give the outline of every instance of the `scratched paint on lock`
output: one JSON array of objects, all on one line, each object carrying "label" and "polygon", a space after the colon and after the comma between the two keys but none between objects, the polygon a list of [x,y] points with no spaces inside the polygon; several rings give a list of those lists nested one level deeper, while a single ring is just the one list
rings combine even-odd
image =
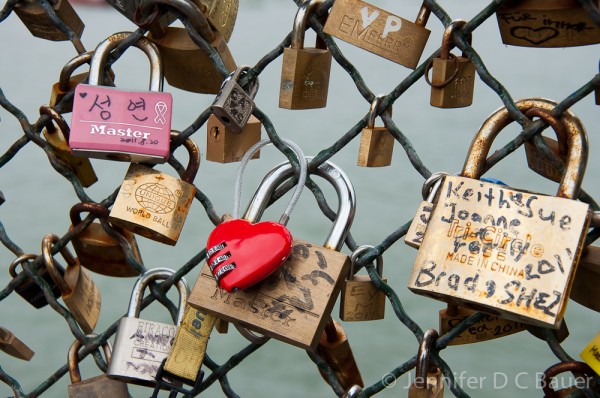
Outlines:
[{"label": "scratched paint on lock", "polygon": [[163,163],[168,159],[170,142],[172,97],[170,93],[137,91],[124,91],[102,86],[80,84],[76,87],[73,108],[72,126],[68,144],[74,152],[93,157],[110,158],[111,154],[125,154],[130,156],[129,161],[151,161],[155,163]]},{"label": "scratched paint on lock", "polygon": [[564,313],[575,269],[581,250],[583,237],[589,221],[587,204],[566,199],[524,192],[464,177],[446,177],[415,262],[408,287],[415,292],[458,304],[475,307],[507,318],[548,327],[556,327]]}]

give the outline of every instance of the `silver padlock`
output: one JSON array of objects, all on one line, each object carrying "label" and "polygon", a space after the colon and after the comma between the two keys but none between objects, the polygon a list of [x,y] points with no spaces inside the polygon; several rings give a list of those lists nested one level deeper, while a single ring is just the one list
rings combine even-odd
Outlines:
[{"label": "silver padlock", "polygon": [[157,268],[149,270],[138,278],[133,288],[127,315],[120,320],[115,337],[113,354],[106,373],[110,378],[124,381],[129,383],[147,386],[154,386],[156,382],[155,377],[163,359],[167,357],[171,350],[178,326],[181,322],[189,290],[187,283],[182,277],[177,283],[177,288],[179,292],[179,311],[176,325],[150,321],[138,318],[145,288],[152,281],[169,279],[176,271],[166,268]]},{"label": "silver padlock", "polygon": [[243,73],[251,68],[245,65],[239,67],[224,80],[221,86],[220,90],[211,106],[211,112],[233,133],[241,133],[252,113],[254,109],[255,105],[253,100],[258,90],[259,85],[258,78],[254,81],[247,92],[238,84],[238,82]]}]

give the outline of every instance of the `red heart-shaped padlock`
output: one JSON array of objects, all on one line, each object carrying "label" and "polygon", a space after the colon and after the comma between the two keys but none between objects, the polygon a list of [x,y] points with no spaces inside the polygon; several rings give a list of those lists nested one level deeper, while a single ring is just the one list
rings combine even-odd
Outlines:
[{"label": "red heart-shaped padlock", "polygon": [[284,225],[274,222],[265,221],[254,224],[242,219],[234,219],[222,223],[215,228],[208,238],[206,256],[208,264],[219,286],[229,292],[244,289],[251,286],[264,279],[284,263],[291,252],[292,246],[292,235]]}]

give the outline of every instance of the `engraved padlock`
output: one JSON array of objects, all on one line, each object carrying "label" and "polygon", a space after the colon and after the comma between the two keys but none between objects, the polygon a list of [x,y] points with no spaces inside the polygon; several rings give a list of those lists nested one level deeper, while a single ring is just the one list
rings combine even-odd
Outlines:
[{"label": "engraved padlock", "polygon": [[[353,187],[349,179],[342,169],[330,162],[324,162],[313,173],[324,178],[333,185],[338,196],[339,211],[323,247],[298,239],[294,239],[292,252],[285,263],[279,270],[263,281],[247,289],[233,293],[215,287],[214,278],[207,264],[202,269],[188,301],[193,307],[207,310],[228,321],[235,323],[241,322],[251,329],[302,348],[314,351],[320,339],[350,264],[349,256],[339,252],[344,242],[354,217],[356,201]],[[250,222],[257,222],[262,214],[276,188],[294,175],[294,168],[287,162],[272,169],[262,181],[243,217]],[[250,311],[251,304],[258,312]],[[302,328],[294,328],[293,325],[302,325]]]},{"label": "engraved padlock", "polygon": [[68,141],[70,137],[71,131],[67,123],[60,113],[58,113],[55,109],[45,105],[40,106],[40,115],[48,115],[50,118],[43,131],[43,135],[54,151],[57,157],[64,162],[75,175],[83,187],[88,187],[94,184],[98,180],[92,165],[89,159],[74,156],[73,152],[69,146]]},{"label": "engraved padlock", "polygon": [[[361,253],[373,247],[368,245],[361,245],[351,254],[351,264],[347,278],[342,285],[339,315],[341,320],[346,321],[367,321],[384,319],[386,297],[384,292],[376,287],[372,281],[369,275],[355,275],[355,264]],[[383,258],[380,254],[376,259],[376,270],[383,282],[387,284],[387,279],[383,277]]]},{"label": "engraved padlock", "polygon": [[[454,20],[446,27],[443,37],[440,56],[433,58],[426,68],[424,75],[428,83],[431,87],[430,104],[435,107],[444,108],[453,108],[466,107],[472,105],[475,77],[476,76],[475,65],[464,54],[457,56],[451,53],[451,49],[454,45],[453,35],[456,30],[462,28],[467,22],[463,20]],[[428,74],[431,64],[432,66],[432,77],[429,81]],[[466,37],[470,45],[471,39],[471,33]]]},{"label": "engraved padlock", "polygon": [[80,83],[87,78],[88,73],[83,73],[73,76],[73,72],[78,68],[83,65],[90,62],[94,51],[89,51],[84,53],[79,54],[67,62],[61,70],[58,82],[53,85],[49,102],[49,106],[53,108],[60,104],[61,113],[68,113],[72,112],[73,102],[73,97],[71,97],[69,101],[63,101],[63,98]]},{"label": "engraved padlock", "polygon": [[[125,398],[129,397],[127,384],[119,381],[108,378],[106,374],[102,374],[89,379],[83,380],[82,379],[78,364],[78,356],[79,352],[83,346],[79,340],[75,340],[69,348],[67,359],[68,363],[68,368],[71,384],[67,386],[69,398],[87,398],[100,397],[104,396],[114,398]],[[110,343],[107,341],[102,345],[107,364],[110,364],[111,358],[111,350]],[[92,337],[95,335],[87,335]]]},{"label": "engraved padlock", "polygon": [[[382,167],[391,165],[394,143],[395,139],[386,127],[375,127],[375,119],[377,115],[377,109],[381,101],[385,96],[379,95],[374,98],[370,108],[368,122],[366,127],[362,129],[357,165],[363,167]],[[390,118],[391,116],[391,105],[385,111]]]},{"label": "engraved padlock", "polygon": [[205,14],[212,27],[213,27],[223,35],[225,41],[229,42],[235,25],[239,6],[239,0],[194,0],[194,3],[199,6],[203,14]]},{"label": "engraved padlock", "polygon": [[[160,51],[165,71],[165,78],[170,85],[187,91],[199,93],[217,94],[225,77],[220,73],[211,55],[195,43],[185,28],[169,26],[160,34],[153,32],[147,37],[154,42]],[[236,64],[227,44],[226,40],[220,32],[211,30],[205,17],[198,6],[188,0],[152,0],[144,2],[144,9],[158,5],[172,7],[187,18],[188,22],[192,25],[218,54],[226,70],[230,72],[236,69]]]},{"label": "engraved padlock", "polygon": [[[262,125],[258,118],[251,115],[241,133],[234,133],[218,118],[215,115],[211,114],[207,122],[207,135],[206,160],[221,163],[239,162],[247,151],[255,144],[260,141]],[[253,155],[252,159],[256,159],[260,157],[260,150]]]},{"label": "engraved padlock", "polygon": [[[193,183],[200,164],[200,153],[196,144],[192,139],[188,137],[183,144],[189,155],[188,165],[180,179],[140,164],[131,164],[124,179],[109,215],[110,222],[134,233],[156,241],[170,245],[175,245],[178,240],[188,213],[196,194],[196,188]],[[179,133],[173,132],[172,136],[177,137]]]},{"label": "engraved padlock", "polygon": [[410,246],[417,249],[419,248],[423,240],[430,218],[434,206],[433,202],[441,185],[443,177],[449,174],[444,172],[438,172],[432,174],[424,183],[422,189],[422,194],[423,200],[420,204],[418,209],[414,217],[404,238],[405,243]]},{"label": "engraved padlock", "polygon": [[332,57],[331,53],[322,39],[317,36],[315,47],[304,47],[304,39],[309,17],[323,2],[323,0],[309,0],[300,5],[294,19],[291,46],[284,48],[279,99],[279,107],[286,109],[313,109],[326,107],[327,101]]},{"label": "engraved padlock", "polygon": [[7,354],[19,359],[23,360],[28,361],[33,357],[34,353],[26,344],[15,336],[13,332],[3,327],[0,327],[0,350]]},{"label": "engraved padlock", "polygon": [[172,94],[162,92],[163,82],[163,69],[159,52],[155,45],[144,37],[140,37],[133,45],[141,49],[149,58],[151,66],[150,91],[126,91],[111,87],[100,86],[108,58],[112,50],[132,34],[129,32],[120,32],[110,36],[98,45],[91,60],[88,84],[79,83],[75,90],[71,131],[69,145],[77,156],[132,162],[163,163],[168,159],[171,127]]},{"label": "engraved padlock", "polygon": [[[503,2],[496,10],[497,20],[503,44],[528,47],[561,47],[582,46],[600,43],[600,28],[588,14],[580,2],[576,0],[513,0]],[[594,0],[594,5],[599,6],[600,2]]]},{"label": "engraved padlock", "polygon": [[[547,368],[542,374],[538,384],[543,388],[544,398],[577,398],[585,396],[577,387],[591,387],[594,383],[593,378],[597,376],[589,365],[583,362],[572,361],[560,362]],[[555,379],[560,373],[571,372],[575,378],[575,384],[567,388],[563,383],[555,383]],[[559,391],[555,390],[556,386],[563,386]]]},{"label": "engraved padlock", "polygon": [[[48,303],[43,291],[40,287],[34,280],[28,277],[15,287],[15,292],[25,299],[29,303],[36,308],[41,308],[47,305]],[[53,280],[45,265],[42,265],[42,267],[35,270],[38,276],[44,280],[49,285],[51,294],[55,298],[60,297],[61,293],[60,289]],[[16,277],[21,274],[16,272],[16,267],[22,263],[37,259],[37,255],[33,254],[25,254],[16,258],[9,266],[9,273],[12,278]],[[64,268],[57,264],[56,267],[57,272],[62,276],[64,273]],[[33,266],[32,262],[29,266]]]},{"label": "engraved padlock", "polygon": [[427,329],[424,334],[418,350],[417,358],[417,362],[414,382],[409,386],[408,398],[443,398],[444,394],[444,385],[441,370],[430,363],[430,352],[433,350],[435,342],[438,336],[438,332],[434,329]]},{"label": "engraved padlock", "polygon": [[224,80],[219,92],[215,98],[210,108],[212,113],[233,133],[241,133],[243,130],[254,110],[255,105],[253,100],[259,88],[259,82],[258,77],[253,81],[247,91],[238,84],[239,79],[241,78],[243,73],[247,73],[250,67],[245,65],[241,65]]},{"label": "engraved padlock", "polygon": [[59,288],[61,292],[61,298],[84,333],[91,333],[95,326],[99,317],[101,305],[101,298],[99,290],[85,269],[80,266],[79,262],[70,252],[65,245],[60,249],[60,253],[67,263],[64,276],[59,273],[52,254],[52,247],[54,243],[58,242],[59,236],[52,234],[47,234],[42,241],[42,252],[47,269],[54,282]]},{"label": "engraved padlock", "polygon": [[[513,120],[506,108],[500,108],[485,121],[474,138],[460,176],[445,176],[409,280],[409,287],[413,292],[537,326],[558,328],[562,319],[590,219],[589,204],[576,201],[587,163],[588,151],[587,135],[579,119],[569,112],[563,113],[568,137],[569,157],[556,197],[479,181],[484,169],[486,156],[496,135]],[[515,102],[522,113],[531,108],[540,108],[551,111],[557,103],[541,99],[526,99]]]},{"label": "engraved padlock", "polygon": [[423,52],[430,33],[425,27],[431,12],[423,2],[414,23],[360,0],[336,0],[333,5],[324,28],[324,32],[377,55],[412,69],[415,69]]},{"label": "engraved padlock", "polygon": [[[67,34],[60,30],[58,26],[52,21],[52,19],[42,6],[36,0],[22,0],[15,4],[14,10],[16,14],[35,37],[53,41],[65,41],[70,40]],[[58,19],[74,32],[77,37],[81,37],[85,25],[76,12],[68,0],[58,0],[55,2],[51,2],[52,8]]]},{"label": "engraved padlock", "polygon": [[149,283],[159,280],[165,280],[173,276],[175,271],[165,268],[155,268],[147,271],[139,277],[133,288],[126,317],[120,319],[115,336],[113,354],[106,374],[111,378],[134,384],[148,386],[154,386],[156,373],[163,359],[167,357],[171,349],[177,330],[182,318],[189,289],[186,281],[182,278],[177,281],[176,286],[179,293],[179,310],[177,319],[175,324],[171,324],[147,320],[139,318],[144,292]]},{"label": "engraved padlock", "polygon": [[[126,253],[117,239],[112,237],[103,227],[100,222],[93,222],[72,238],[71,242],[81,265],[91,271],[104,275],[116,277],[132,277],[141,274],[128,262]],[[107,219],[110,211],[102,205],[90,202],[82,202],[74,205],[70,211],[71,225],[69,231],[82,223],[81,212],[88,212],[98,218]],[[132,232],[116,226],[110,226],[126,239],[136,260],[141,263],[141,257],[135,236]]]}]

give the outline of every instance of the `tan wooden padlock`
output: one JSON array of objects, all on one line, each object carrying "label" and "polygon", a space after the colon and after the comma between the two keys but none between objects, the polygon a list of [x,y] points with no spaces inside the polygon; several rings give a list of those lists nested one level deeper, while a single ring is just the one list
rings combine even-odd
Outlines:
[{"label": "tan wooden padlock", "polygon": [[[497,20],[503,44],[528,47],[566,47],[590,45],[600,43],[600,27],[590,17],[583,6],[576,0],[510,0],[502,3],[496,10]],[[593,2],[596,6],[600,6],[600,1],[594,0]]]},{"label": "tan wooden padlock", "polygon": [[[137,234],[156,241],[170,245],[176,244],[195,196],[196,190],[193,182],[198,170],[200,162],[200,154],[197,146],[194,141],[189,138],[183,144],[189,155],[188,165],[180,180],[169,175],[140,164],[131,164],[126,175],[109,215],[109,222]],[[171,138],[179,136],[177,132],[171,132]]]},{"label": "tan wooden padlock", "polygon": [[239,6],[239,0],[193,0],[195,4],[197,4],[202,12],[207,18],[212,27],[218,31],[224,38],[226,42],[229,42],[235,25]]},{"label": "tan wooden padlock", "polygon": [[279,99],[279,107],[286,109],[313,109],[326,107],[327,101],[332,56],[324,41],[317,36],[316,47],[304,47],[304,39],[309,17],[324,0],[309,0],[300,5],[294,19],[291,46],[284,48]]},{"label": "tan wooden padlock", "polygon": [[[569,160],[556,197],[484,182],[478,179],[484,171],[486,157],[495,137],[513,119],[506,108],[501,108],[488,117],[474,138],[460,176],[446,176],[435,205],[409,281],[409,288],[414,292],[510,319],[543,327],[558,328],[562,320],[590,218],[589,205],[576,201],[587,163],[588,150],[587,135],[578,118],[568,111],[563,114],[569,143]],[[541,99],[526,99],[515,102],[522,113],[534,107],[551,111],[557,103]]]},{"label": "tan wooden padlock", "polygon": [[408,395],[409,398],[443,398],[444,394],[444,389],[443,376],[440,369],[430,363],[430,352],[433,350],[435,342],[438,337],[438,332],[434,329],[427,329],[424,334],[418,350],[415,377],[409,388]]},{"label": "tan wooden padlock", "polygon": [[[377,113],[377,109],[381,101],[385,96],[379,95],[374,98],[370,108],[368,121],[366,127],[362,129],[357,166],[365,167],[382,167],[391,165],[394,143],[395,139],[386,127],[375,127],[375,120]],[[391,105],[385,111],[391,118]]]},{"label": "tan wooden padlock", "polygon": [[79,262],[70,252],[65,245],[60,249],[60,253],[67,263],[67,267],[65,268],[64,277],[59,273],[52,254],[52,247],[54,243],[58,242],[59,236],[52,234],[47,234],[42,241],[42,252],[47,269],[52,278],[61,291],[61,296],[64,303],[84,333],[91,333],[95,326],[99,317],[101,305],[101,298],[99,290],[85,269],[80,266]]},{"label": "tan wooden padlock", "polygon": [[430,33],[425,27],[431,11],[423,3],[414,23],[360,0],[336,0],[333,5],[324,28],[324,32],[370,52],[407,67],[411,69],[415,69],[423,52]]},{"label": "tan wooden padlock", "polygon": [[[61,31],[54,23],[41,5],[36,0],[25,0],[17,2],[14,9],[16,14],[35,37],[53,41],[65,41],[70,40],[67,34]],[[57,0],[52,6],[57,18],[61,21],[74,32],[76,36],[81,37],[85,25],[76,12],[68,0]]]},{"label": "tan wooden padlock", "polygon": [[442,172],[438,172],[432,174],[424,183],[422,187],[422,194],[423,200],[420,204],[418,209],[413,219],[405,236],[404,240],[406,244],[414,248],[418,249],[421,244],[434,207],[434,201],[444,176],[448,175],[448,173]]},{"label": "tan wooden padlock", "polygon": [[[119,381],[108,378],[106,374],[102,374],[86,380],[82,380],[78,364],[78,356],[79,352],[83,346],[79,340],[75,340],[69,348],[67,360],[68,362],[68,368],[71,384],[67,386],[69,398],[92,398],[97,397],[126,398],[129,396],[127,384]],[[107,341],[102,345],[107,364],[110,363],[111,355],[110,343]],[[87,335],[93,337],[96,335]]]},{"label": "tan wooden padlock", "polygon": [[[193,40],[185,28],[175,27],[167,27],[162,35],[153,32],[147,37],[158,46],[163,61],[166,81],[172,86],[191,92],[210,94],[217,94],[222,83],[226,76],[221,75],[209,53],[198,46]],[[195,4],[186,0],[151,0],[143,3],[144,9],[160,4],[174,8],[188,19],[189,23],[194,27],[218,54],[228,72],[236,70],[236,63],[222,34],[217,31],[206,30],[208,23],[205,16]]]},{"label": "tan wooden padlock", "polygon": [[[223,163],[237,162],[241,160],[244,154],[255,144],[260,141],[262,125],[256,117],[251,115],[244,127],[241,133],[234,133],[215,115],[211,114],[207,122],[207,135],[206,160],[214,162]],[[256,159],[260,157],[260,152],[256,152],[251,159]]]},{"label": "tan wooden padlock", "polygon": [[[116,277],[132,277],[141,274],[127,260],[127,255],[117,239],[113,238],[109,233],[105,231],[101,223],[93,222],[70,240],[81,265],[91,271],[104,275]],[[99,218],[106,219],[110,211],[102,205],[91,202],[82,202],[74,205],[70,211],[71,226],[69,230],[76,228],[81,222],[81,212],[87,212]],[[127,241],[136,260],[141,263],[141,257],[135,236],[132,232],[116,226],[111,226]]]},{"label": "tan wooden padlock", "polygon": [[76,157],[72,152],[68,144],[70,132],[69,126],[63,117],[53,108],[43,104],[40,108],[40,115],[49,115],[50,119],[43,131],[43,135],[54,151],[57,157],[64,162],[75,175],[83,187],[88,187],[94,184],[98,180],[90,160],[86,158]]},{"label": "tan wooden padlock", "polygon": [[19,339],[9,330],[3,327],[0,327],[0,350],[16,358],[28,361],[33,357],[34,353],[28,346]]},{"label": "tan wooden padlock", "polygon": [[[355,264],[358,257],[365,251],[373,248],[373,246],[365,245],[361,245],[351,254],[351,264],[348,276],[342,287],[339,315],[341,320],[346,321],[367,321],[384,319],[386,294],[374,285],[369,275],[355,275]],[[376,270],[383,282],[387,284],[387,279],[383,277],[383,258],[380,254],[376,259]]]},{"label": "tan wooden padlock", "polygon": [[[339,252],[351,225],[355,209],[355,195],[351,182],[343,171],[331,163],[325,162],[314,172],[333,184],[338,195],[340,205],[336,220],[324,245],[320,246],[294,238],[292,252],[285,263],[267,279],[241,291],[230,293],[216,287],[214,277],[208,265],[204,265],[188,300],[191,306],[209,311],[224,319],[233,323],[240,323],[250,329],[302,348],[314,351],[320,339],[342,283],[342,276],[347,274],[350,263],[349,257]],[[293,167],[287,162],[271,170],[261,183],[249,205],[243,218],[253,223],[258,221],[275,189],[285,181],[294,175]]]},{"label": "tan wooden padlock", "polygon": [[[465,57],[464,53],[460,56],[452,55],[451,50],[454,45],[453,35],[456,30],[462,28],[467,22],[463,20],[454,20],[446,27],[443,37],[440,56],[433,58],[427,66],[424,75],[426,80],[431,87],[430,104],[435,107],[444,108],[458,108],[472,105],[475,78],[476,76],[475,66],[469,58]],[[432,67],[432,76],[431,81],[428,77],[430,67]],[[471,33],[466,37],[470,45],[471,39]]]}]

